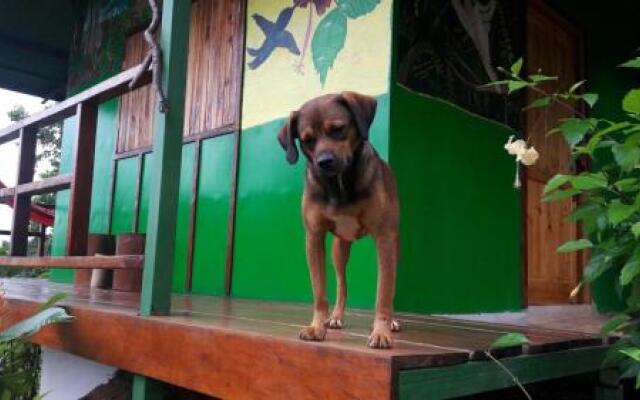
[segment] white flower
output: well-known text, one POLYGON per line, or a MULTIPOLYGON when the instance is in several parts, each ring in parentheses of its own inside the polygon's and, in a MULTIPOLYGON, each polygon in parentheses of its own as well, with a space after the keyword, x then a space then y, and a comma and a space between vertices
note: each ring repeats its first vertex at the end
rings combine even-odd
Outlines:
POLYGON ((504 146, 504 147, 509 154, 518 156, 524 153, 526 149, 526 143, 524 140, 520 139, 514 141, 514 135, 510 136, 508 141, 504 146))
POLYGON ((531 147, 527 149, 521 154, 517 155, 516 160, 521 162, 523 165, 530 166, 535 164, 539 157, 539 153, 536 151, 534 147, 531 147))

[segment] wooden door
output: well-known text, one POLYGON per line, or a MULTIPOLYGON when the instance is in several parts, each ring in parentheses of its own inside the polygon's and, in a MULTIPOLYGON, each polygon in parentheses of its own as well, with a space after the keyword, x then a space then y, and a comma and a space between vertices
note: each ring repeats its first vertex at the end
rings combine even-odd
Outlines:
MULTIPOLYGON (((575 200, 570 199, 560 202, 545 203, 541 201, 544 186, 550 177, 558 173, 570 173, 569 149, 561 135, 545 135, 559 120, 573 115, 572 111, 556 105, 547 110, 526 112, 525 134, 541 155, 536 165, 526 169, 524 182, 526 223, 525 230, 525 267, 527 282, 526 296, 529 305, 548 304, 560 304, 578 301, 570 299, 569 294, 578 283, 582 273, 581 259, 576 253, 560 254, 556 252, 557 247, 568 240, 575 239, 579 233, 577 224, 564 222, 564 217, 575 207, 575 200)), ((558 81, 548 84, 545 88, 552 90, 556 87, 566 88, 581 78, 581 36, 579 31, 541 2, 531 0, 529 4, 527 15, 527 70, 531 73, 540 69, 546 74, 560 77, 558 81)), ((530 90, 526 95, 529 103, 539 96, 530 90)))

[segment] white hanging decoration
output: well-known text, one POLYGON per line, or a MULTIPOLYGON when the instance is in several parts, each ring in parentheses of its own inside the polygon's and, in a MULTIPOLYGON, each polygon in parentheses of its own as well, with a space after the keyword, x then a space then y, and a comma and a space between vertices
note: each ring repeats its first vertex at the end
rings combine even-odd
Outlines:
POLYGON ((514 140, 515 136, 511 135, 504 147, 508 154, 515 156, 516 168, 516 174, 514 182, 514 187, 517 189, 521 187, 520 172, 519 174, 520 164, 527 166, 531 166, 535 164, 539 158, 539 154, 533 146, 528 147, 525 141, 521 139, 514 140))

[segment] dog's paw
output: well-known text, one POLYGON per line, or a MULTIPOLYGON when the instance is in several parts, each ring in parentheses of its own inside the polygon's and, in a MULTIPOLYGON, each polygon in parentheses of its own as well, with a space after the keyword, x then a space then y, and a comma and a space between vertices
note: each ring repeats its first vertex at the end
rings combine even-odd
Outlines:
POLYGON ((343 325, 343 321, 341 317, 333 317, 333 316, 327 320, 325 324, 327 328, 332 329, 342 329, 344 324, 343 325))
POLYGON ((391 322, 390 327, 392 332, 400 332, 401 330, 401 326, 398 320, 393 319, 391 322))
POLYGON ((302 329, 299 333, 299 338, 306 341, 324 341, 326 334, 326 330, 324 326, 320 327, 311 325, 302 329))
POLYGON ((374 328, 368 339, 368 346, 372 348, 382 349, 392 348, 391 330, 387 327, 379 326, 374 328))

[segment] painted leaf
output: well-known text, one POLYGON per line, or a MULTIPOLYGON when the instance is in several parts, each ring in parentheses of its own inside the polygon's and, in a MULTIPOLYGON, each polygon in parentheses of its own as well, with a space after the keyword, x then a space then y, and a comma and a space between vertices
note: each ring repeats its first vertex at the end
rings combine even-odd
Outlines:
POLYGON ((629 91, 623 100, 623 109, 630 113, 636 114, 640 114, 640 89, 636 89, 629 91))
POLYGON ((336 0, 339 9, 349 18, 354 19, 362 16, 367 14, 372 11, 380 4, 381 0, 336 0))
POLYGON ((564 253, 577 251, 593 247, 593 243, 587 239, 577 239, 579 240, 574 240, 566 242, 557 248, 557 253, 564 253))
POLYGON ((333 66, 338 55, 344 46, 347 34, 347 18, 337 8, 330 12, 321 20, 316 29, 312 41, 312 54, 314 66, 320 77, 320 81, 323 86, 326 80, 328 72, 333 66))
POLYGON ((31 335, 35 333, 44 326, 51 324, 71 321, 73 317, 67 314, 66 310, 60 307, 52 307, 39 312, 31 317, 19 322, 2 332, 0 332, 0 341, 5 341, 12 340, 31 335))
POLYGON ((521 333, 509 333, 500 337, 496 340, 493 343, 490 347, 490 349, 498 349, 519 346, 529 343, 529 341, 527 337, 521 333))
POLYGON ((308 4, 313 3, 316 9, 316 13, 320 16, 324 14, 331 4, 331 0, 294 0, 294 6, 298 6, 304 8, 308 7, 308 4))

